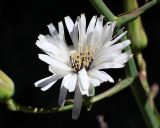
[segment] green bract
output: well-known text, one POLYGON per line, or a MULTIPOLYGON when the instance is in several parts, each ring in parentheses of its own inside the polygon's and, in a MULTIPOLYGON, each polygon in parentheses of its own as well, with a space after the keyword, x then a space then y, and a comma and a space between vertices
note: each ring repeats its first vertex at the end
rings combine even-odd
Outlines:
POLYGON ((14 93, 14 84, 12 80, 2 71, 0 69, 0 102, 3 102, 9 99, 14 93))

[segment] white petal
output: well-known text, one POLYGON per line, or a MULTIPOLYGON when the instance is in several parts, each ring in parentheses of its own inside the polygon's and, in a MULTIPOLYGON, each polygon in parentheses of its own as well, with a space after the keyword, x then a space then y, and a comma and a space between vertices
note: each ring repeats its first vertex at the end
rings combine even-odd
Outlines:
POLYGON ((63 70, 64 74, 68 73, 67 74, 73 71, 73 69, 64 63, 61 62, 56 60, 56 59, 50 57, 50 56, 43 54, 39 54, 39 58, 43 61, 52 66, 53 72, 57 74, 59 74, 59 72, 55 72, 59 70, 61 73, 63 70))
POLYGON ((99 32, 95 30, 92 35, 91 39, 89 40, 91 40, 90 43, 91 47, 97 48, 97 46, 98 46, 101 33, 102 32, 99 32))
POLYGON ((114 45, 108 48, 107 51, 108 52, 112 52, 120 50, 122 50, 127 47, 127 46, 131 44, 130 40, 126 40, 122 42, 114 45))
POLYGON ((93 67, 90 68, 95 70, 96 68, 96 70, 105 69, 110 69, 119 68, 123 68, 125 66, 122 64, 111 63, 113 62, 109 63, 104 63, 97 65, 93 67))
POLYGON ((77 83, 77 74, 70 74, 66 75, 63 79, 62 84, 65 88, 69 90, 69 92, 73 92, 75 89, 75 87, 77 83))
POLYGON ((52 37, 53 38, 49 38, 49 37, 48 35, 48 39, 52 41, 49 41, 53 43, 52 44, 56 46, 58 48, 64 50, 66 50, 66 45, 63 38, 64 38, 64 35, 59 35, 62 34, 63 34, 63 30, 64 31, 62 22, 59 22, 59 30, 60 34, 58 34, 58 33, 55 27, 52 23, 48 25, 48 28, 50 33, 52 37))
POLYGON ((114 81, 112 77, 110 75, 103 71, 100 71, 102 75, 103 74, 105 77, 106 75, 106 79, 107 78, 109 82, 114 83, 114 81))
POLYGON ((103 26, 103 30, 101 31, 103 31, 102 36, 104 42, 110 34, 112 32, 109 31, 111 27, 112 23, 113 22, 108 22, 103 26))
POLYGON ((107 55, 105 55, 103 54, 95 57, 92 62, 91 67, 94 66, 95 66, 99 64, 109 62, 113 62, 116 57, 120 57, 118 56, 122 53, 119 51, 117 51, 113 53, 111 52, 112 53, 107 53, 107 55))
POLYGON ((100 81, 98 79, 94 79, 90 77, 89 82, 90 80, 91 85, 95 87, 100 86, 100 81))
POLYGON ((35 87, 43 87, 47 85, 47 84, 52 82, 53 80, 52 79, 54 75, 47 77, 40 80, 34 83, 35 85, 35 87))
POLYGON ((68 52, 67 54, 64 50, 62 53, 62 50, 57 48, 57 46, 50 43, 50 41, 46 39, 46 37, 42 35, 39 35, 39 40, 37 40, 36 45, 49 55, 57 59, 58 60, 64 61, 67 62, 69 58, 68 52))
POLYGON ((60 52, 58 48, 50 43, 47 39, 46 41, 46 37, 43 35, 39 35, 38 38, 40 40, 37 40, 36 45, 43 50, 46 51, 50 52, 55 55, 60 54, 60 52))
POLYGON ((131 51, 126 51, 128 52, 123 53, 120 55, 118 55, 120 56, 116 58, 115 57, 114 62, 121 64, 122 64, 126 63, 129 59, 133 57, 133 54, 131 54, 131 51))
POLYGON ((54 82, 50 83, 47 85, 41 88, 42 91, 46 91, 47 90, 51 87, 56 83, 56 81, 52 81, 54 82))
POLYGON ((104 16, 101 15, 97 20, 95 27, 96 30, 100 32, 102 32, 103 20, 104 16))
POLYGON ((107 43, 106 41, 104 47, 108 47, 112 45, 122 38, 125 34, 126 36, 127 31, 124 32, 117 37, 111 41, 107 43))
POLYGON ((130 40, 126 40, 122 42, 114 45, 110 47, 105 47, 97 52, 96 53, 94 57, 94 60, 96 60, 102 56, 107 56, 109 54, 117 52, 115 53, 119 52, 120 54, 122 49, 123 50, 125 48, 131 43, 130 40))
POLYGON ((51 37, 50 35, 46 35, 45 37, 47 41, 55 47, 60 51, 62 51, 59 53, 66 57, 67 54, 68 56, 68 47, 65 41, 65 39, 61 39, 64 37, 60 37, 60 35, 53 36, 51 37))
POLYGON ((36 87, 41 87, 41 90, 45 91, 51 87, 56 81, 63 77, 62 75, 53 75, 48 77, 47 77, 40 80, 35 83, 34 83, 36 87))
POLYGON ((73 28, 73 30, 70 34, 72 41, 74 45, 74 48, 77 50, 79 46, 78 41, 78 26, 77 21, 78 23, 78 17, 77 20, 73 28))
POLYGON ((82 95, 87 95, 88 96, 89 83, 89 79, 87 73, 85 69, 83 69, 79 71, 78 74, 78 81, 80 89, 82 95))
POLYGON ((93 16, 88 26, 86 34, 90 34, 88 33, 93 32, 97 18, 97 16, 93 16))
POLYGON ((63 105, 64 105, 67 93, 67 89, 62 85, 61 85, 59 97, 59 99, 58 103, 61 108, 63 105))
POLYGON ((63 47, 64 45, 64 47, 68 53, 68 45, 66 43, 64 32, 64 27, 62 22, 60 22, 58 23, 59 29, 59 37, 61 40, 60 44, 61 42, 63 47))
POLYGON ((65 16, 65 23, 67 27, 69 34, 72 32, 74 25, 74 24, 72 20, 68 15, 66 18, 65 16))
POLYGON ((94 59, 90 67, 93 67, 100 64, 105 63, 112 63, 123 64, 127 62, 133 55, 132 56, 131 51, 128 51, 124 53, 122 53, 118 51, 113 51, 115 52, 105 53, 108 55, 101 55, 98 57, 94 58, 94 59))
POLYGON ((49 70, 52 74, 53 73, 61 75, 66 75, 72 73, 74 72, 63 71, 65 70, 62 69, 61 71, 61 69, 54 66, 54 67, 50 65, 49 66, 49 70))
POLYGON ((51 22, 48 26, 47 24, 50 34, 53 36, 59 35, 58 34, 58 33, 55 27, 51 22))
POLYGON ((69 33, 75 48, 76 50, 78 46, 78 24, 79 20, 78 22, 79 18, 79 16, 77 19, 75 25, 74 23, 70 17, 69 16, 65 17, 65 22, 69 33))
POLYGON ((64 40, 64 27, 62 22, 60 22, 58 23, 59 31, 59 36, 62 41, 64 40))
POLYGON ((102 71, 96 70, 92 70, 88 72, 89 76, 94 79, 98 79, 101 83, 108 81, 110 82, 114 82, 113 78, 106 73, 102 71))
POLYGON ((106 43, 106 44, 110 41, 111 41, 114 30, 115 26, 116 26, 116 22, 107 22, 105 26, 103 27, 103 31, 101 39, 102 39, 102 43, 106 43))
POLYGON ((79 44, 82 49, 83 49, 83 44, 85 43, 86 35, 85 36, 86 28, 86 21, 85 14, 81 14, 81 15, 80 19, 78 23, 79 33, 79 44))
POLYGON ((77 82, 77 74, 73 74, 70 78, 70 80, 68 84, 69 90, 69 92, 73 92, 75 89, 77 82))
POLYGON ((82 101, 83 101, 81 93, 79 87, 77 86, 75 90, 74 100, 72 112, 72 119, 75 119, 76 120, 79 116, 81 109, 82 105, 82 101))
POLYGON ((86 47, 91 45, 92 41, 92 39, 94 32, 89 32, 91 33, 88 33, 86 39, 87 37, 85 44, 86 42, 85 46, 86 44, 86 47))
POLYGON ((40 80, 34 83, 35 87, 43 87, 47 85, 47 84, 53 82, 51 80, 53 76, 54 75, 47 77, 40 80))
POLYGON ((103 16, 100 16, 97 20, 93 34, 90 42, 92 47, 93 46, 96 48, 100 46, 101 45, 100 42, 101 44, 100 39, 102 32, 103 20, 103 16))

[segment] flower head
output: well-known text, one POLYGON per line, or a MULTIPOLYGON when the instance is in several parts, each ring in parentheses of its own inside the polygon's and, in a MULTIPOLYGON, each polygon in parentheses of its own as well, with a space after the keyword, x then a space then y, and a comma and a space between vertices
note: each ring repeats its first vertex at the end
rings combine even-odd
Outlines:
POLYGON ((107 81, 114 82, 113 78, 110 75, 100 69, 123 68, 125 63, 132 57, 131 51, 123 52, 121 51, 130 44, 130 40, 126 40, 122 42, 116 43, 127 33, 125 32, 119 35, 116 35, 116 37, 112 37, 116 23, 114 22, 108 22, 103 26, 103 16, 97 17, 98 16, 93 16, 86 30, 86 19, 84 14, 81 14, 81 16, 78 16, 76 22, 74 23, 69 16, 65 17, 65 22, 72 41, 74 45, 68 46, 65 40, 63 23, 61 22, 58 23, 58 27, 59 31, 57 31, 53 24, 48 24, 50 35, 39 35, 39 39, 35 44, 47 54, 39 54, 39 58, 43 61, 49 64, 49 71, 54 74, 35 83, 35 87, 41 87, 41 90, 45 91, 55 84, 57 80, 63 78, 60 89, 59 101, 59 105, 63 107, 67 92, 75 92, 74 99, 74 107, 72 111, 72 118, 77 119, 79 115, 81 108, 83 99, 82 97, 83 95, 90 96, 94 96, 93 88, 100 85, 102 83, 107 81))

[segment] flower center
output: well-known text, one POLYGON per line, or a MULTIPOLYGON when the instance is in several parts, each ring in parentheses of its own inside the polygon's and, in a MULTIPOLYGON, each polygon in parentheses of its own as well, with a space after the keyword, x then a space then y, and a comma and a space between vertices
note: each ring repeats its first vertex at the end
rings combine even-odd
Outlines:
POLYGON ((76 70, 77 72, 82 69, 85 68, 87 70, 88 70, 91 63, 93 59, 94 55, 94 50, 89 47, 88 47, 82 52, 78 52, 78 51, 71 53, 70 59, 71 57, 71 62, 72 68, 76 70))

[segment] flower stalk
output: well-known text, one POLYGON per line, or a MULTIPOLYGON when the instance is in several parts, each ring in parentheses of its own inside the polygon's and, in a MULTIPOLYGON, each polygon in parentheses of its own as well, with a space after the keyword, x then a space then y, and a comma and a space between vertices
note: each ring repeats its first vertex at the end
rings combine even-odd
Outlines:
MULTIPOLYGON (((42 108, 27 106, 20 104, 16 102, 12 99, 11 99, 6 102, 6 103, 9 110, 14 111, 19 111, 27 113, 43 113, 41 114, 46 113, 62 112, 64 111, 71 110, 73 108, 73 104, 66 105, 62 107, 48 108, 42 108)), ((134 78, 128 78, 126 79, 125 79, 116 84, 115 86, 108 90, 94 97, 88 101, 91 104, 95 103, 105 98, 110 97, 115 94, 128 87, 134 80, 134 78)))

